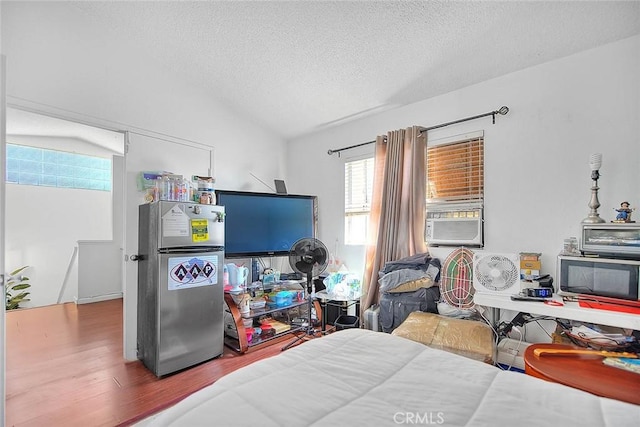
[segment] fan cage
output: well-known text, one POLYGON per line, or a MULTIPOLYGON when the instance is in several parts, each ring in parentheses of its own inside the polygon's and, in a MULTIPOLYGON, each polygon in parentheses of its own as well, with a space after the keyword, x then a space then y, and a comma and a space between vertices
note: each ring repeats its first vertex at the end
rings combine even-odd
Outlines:
POLYGON ((289 261, 291 268, 295 271, 304 275, 310 275, 310 277, 315 277, 321 274, 325 270, 328 265, 329 253, 327 248, 322 241, 315 238, 310 237, 300 239, 293 244, 290 250, 289 261), (310 272, 303 271, 296 265, 308 251, 315 251, 318 249, 322 250, 322 260, 320 261, 314 259, 314 264, 310 272))
POLYGON ((520 272, 518 267, 519 257, 515 254, 493 254, 474 254, 473 266, 474 272, 473 284, 477 292, 484 292, 502 294, 513 293, 519 291, 520 272))
POLYGON ((440 285, 441 297, 450 305, 459 309, 468 309, 474 307, 473 294, 474 296, 473 277, 473 253, 469 250, 465 248, 460 248, 453 251, 445 260, 443 267, 440 285))

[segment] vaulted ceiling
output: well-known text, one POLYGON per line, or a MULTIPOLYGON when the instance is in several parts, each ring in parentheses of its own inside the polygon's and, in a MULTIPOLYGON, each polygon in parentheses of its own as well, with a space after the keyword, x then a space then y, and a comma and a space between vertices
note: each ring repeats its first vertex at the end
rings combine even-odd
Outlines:
POLYGON ((158 2, 140 1, 78 1, 66 4, 78 8, 90 20, 176 74, 200 86, 241 114, 250 117, 285 138, 290 139, 359 117, 405 105, 640 33, 640 1, 162 1, 158 2))

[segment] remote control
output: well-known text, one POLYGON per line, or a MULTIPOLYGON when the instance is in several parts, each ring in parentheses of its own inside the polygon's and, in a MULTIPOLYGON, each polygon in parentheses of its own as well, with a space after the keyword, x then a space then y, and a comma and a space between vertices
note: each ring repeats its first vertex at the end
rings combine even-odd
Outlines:
POLYGON ((551 299, 551 297, 537 297, 518 295, 512 295, 510 300, 519 301, 536 301, 543 302, 551 299))

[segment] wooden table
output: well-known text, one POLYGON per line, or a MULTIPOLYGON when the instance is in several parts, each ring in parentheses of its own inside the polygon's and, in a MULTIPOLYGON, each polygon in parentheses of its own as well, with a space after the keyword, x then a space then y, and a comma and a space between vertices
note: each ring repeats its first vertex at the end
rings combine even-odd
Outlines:
POLYGON ((595 355, 579 355, 551 356, 547 355, 537 356, 533 353, 536 348, 577 348, 569 345, 557 344, 533 344, 526 349, 524 356, 525 370, 526 374, 579 389, 600 396, 640 405, 640 374, 602 364, 603 357, 595 355))

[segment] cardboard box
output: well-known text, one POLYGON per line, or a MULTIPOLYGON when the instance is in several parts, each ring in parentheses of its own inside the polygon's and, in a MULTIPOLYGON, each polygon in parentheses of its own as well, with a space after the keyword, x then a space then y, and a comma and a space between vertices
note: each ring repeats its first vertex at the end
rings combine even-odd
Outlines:
POLYGON ((291 329, 291 326, 282 322, 274 320, 273 320, 269 322, 274 329, 277 335, 278 334, 284 332, 285 332, 291 329))
POLYGON ((528 253, 520 252, 520 280, 531 281, 540 275, 541 267, 541 262, 538 258, 542 255, 539 253, 528 253))
POLYGON ((523 261, 538 261, 541 255, 541 253, 540 253, 521 252, 520 255, 520 259, 523 261))
POLYGON ((541 261, 535 261, 521 260, 520 263, 520 267, 523 271, 525 269, 532 270, 540 270, 541 268, 541 261))
POLYGON ((416 311, 411 313, 399 327, 392 331, 392 335, 403 337, 426 345, 490 364, 493 364, 494 347, 493 332, 490 326, 483 322, 471 320, 450 318, 436 314, 416 311))

